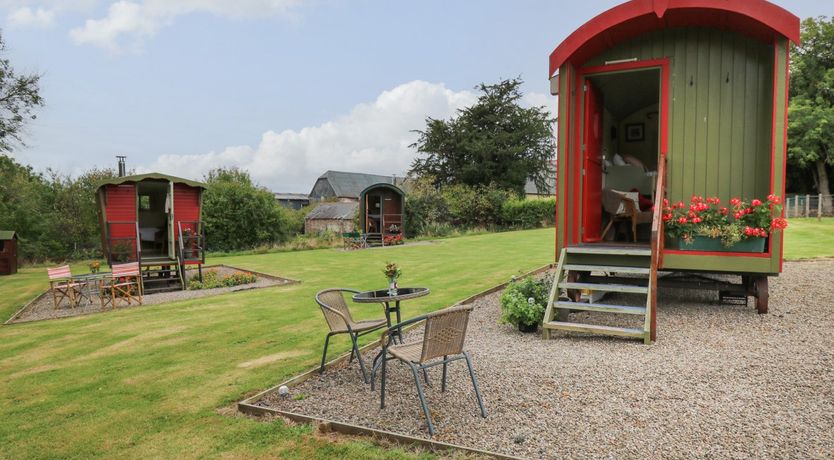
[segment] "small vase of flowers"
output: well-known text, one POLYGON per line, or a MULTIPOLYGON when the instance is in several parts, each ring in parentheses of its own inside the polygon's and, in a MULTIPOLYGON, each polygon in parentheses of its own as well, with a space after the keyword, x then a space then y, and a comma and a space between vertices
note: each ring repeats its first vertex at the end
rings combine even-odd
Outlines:
POLYGON ((397 281, 400 276, 402 272, 396 263, 388 262, 384 268, 383 272, 388 279, 388 294, 394 296, 392 295, 397 295, 398 290, 397 285, 397 281))

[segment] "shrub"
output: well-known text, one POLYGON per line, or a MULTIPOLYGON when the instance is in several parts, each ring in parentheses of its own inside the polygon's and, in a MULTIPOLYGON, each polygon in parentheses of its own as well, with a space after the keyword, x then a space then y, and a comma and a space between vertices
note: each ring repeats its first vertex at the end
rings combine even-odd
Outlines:
POLYGON ((501 209, 501 220, 504 225, 515 228, 529 229, 552 225, 555 223, 556 201, 553 197, 546 199, 513 199, 503 202, 501 209))
POLYGON ((222 276, 215 270, 208 270, 203 273, 202 282, 198 279, 193 279, 188 283, 188 288, 192 290, 209 289, 225 287, 231 287, 240 285, 253 283, 257 281, 257 277, 252 273, 238 271, 229 275, 222 276))
POLYGON ((521 280, 514 280, 507 287, 501 297, 502 316, 501 321, 518 327, 538 325, 543 319, 549 292, 547 279, 537 279, 533 277, 527 277, 521 280))

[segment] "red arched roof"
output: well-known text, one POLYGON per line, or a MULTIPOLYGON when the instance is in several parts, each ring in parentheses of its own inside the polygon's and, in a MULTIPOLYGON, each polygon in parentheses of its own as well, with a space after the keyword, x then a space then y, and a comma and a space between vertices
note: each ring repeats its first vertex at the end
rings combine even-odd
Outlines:
POLYGON ((800 19, 784 9, 765 0, 632 0, 615 7, 595 17, 580 27, 565 39, 550 55, 550 75, 552 76, 562 64, 569 60, 578 65, 596 54, 623 41, 644 33, 660 29, 678 27, 712 27, 734 30, 764 41, 771 41, 775 35, 781 35, 796 43, 800 41, 800 19))

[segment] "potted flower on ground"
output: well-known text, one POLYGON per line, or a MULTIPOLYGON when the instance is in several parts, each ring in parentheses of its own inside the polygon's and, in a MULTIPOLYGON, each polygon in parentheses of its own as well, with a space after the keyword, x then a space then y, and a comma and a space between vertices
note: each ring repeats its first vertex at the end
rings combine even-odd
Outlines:
POLYGON ((502 323, 515 325, 522 332, 536 332, 538 326, 543 320, 549 290, 546 281, 536 279, 532 277, 528 277, 521 280, 513 280, 507 287, 501 297, 502 323))
POLYGON ((722 206, 721 200, 715 197, 705 198, 696 195, 692 197, 689 204, 682 202, 670 204, 668 200, 663 201, 663 219, 667 238, 666 247, 690 250, 728 252, 764 252, 767 238, 773 233, 780 231, 787 227, 787 221, 781 217, 781 197, 771 194, 765 202, 756 198, 747 203, 739 198, 732 198, 728 206, 722 206))

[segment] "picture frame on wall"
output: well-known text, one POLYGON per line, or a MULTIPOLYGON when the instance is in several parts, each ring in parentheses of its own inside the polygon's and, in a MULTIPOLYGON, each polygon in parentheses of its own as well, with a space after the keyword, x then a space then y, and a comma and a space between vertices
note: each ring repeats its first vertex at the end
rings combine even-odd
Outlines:
POLYGON ((627 124, 625 127, 625 138, 626 142, 642 142, 645 138, 645 123, 635 123, 633 124, 627 124))

